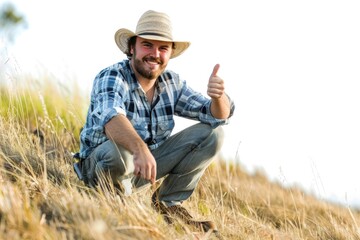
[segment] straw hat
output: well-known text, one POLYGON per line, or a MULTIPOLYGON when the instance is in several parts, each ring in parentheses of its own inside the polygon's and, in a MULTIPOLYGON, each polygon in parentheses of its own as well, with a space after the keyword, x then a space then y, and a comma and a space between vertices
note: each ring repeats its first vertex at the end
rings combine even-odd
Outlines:
POLYGON ((123 53, 126 53, 128 46, 128 41, 131 37, 136 36, 147 39, 152 40, 171 42, 175 42, 175 48, 172 53, 171 58, 175 58, 184 52, 189 46, 191 42, 179 41, 175 41, 172 36, 172 25, 169 17, 167 14, 150 10, 142 15, 138 21, 135 33, 127 29, 123 28, 119 29, 115 34, 115 41, 117 45, 123 53))

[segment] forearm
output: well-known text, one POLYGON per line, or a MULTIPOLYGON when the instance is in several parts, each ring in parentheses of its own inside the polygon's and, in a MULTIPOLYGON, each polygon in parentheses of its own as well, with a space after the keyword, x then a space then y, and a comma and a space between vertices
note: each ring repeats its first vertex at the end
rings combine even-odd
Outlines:
POLYGON ((123 115, 120 114, 110 120, 105 126, 105 133, 108 138, 113 141, 117 144, 122 146, 133 154, 134 154, 143 150, 146 148, 147 150, 147 146, 141 138, 137 133, 128 119, 123 115))
POLYGON ((230 103, 229 99, 226 94, 224 94, 219 98, 212 98, 210 108, 212 116, 218 119, 227 119, 230 115, 230 103))

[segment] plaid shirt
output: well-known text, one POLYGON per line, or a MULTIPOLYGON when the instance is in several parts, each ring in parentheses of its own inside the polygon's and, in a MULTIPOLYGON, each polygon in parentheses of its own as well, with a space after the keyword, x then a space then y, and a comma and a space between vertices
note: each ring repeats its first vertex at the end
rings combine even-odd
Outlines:
MULTIPOLYGON (((158 77, 156 86, 155 97, 151 106, 147 99, 146 95, 137 80, 128 60, 124 60, 101 71, 95 78, 91 95, 91 99, 85 125, 81 133, 80 140, 80 157, 84 159, 99 145, 108 139, 105 134, 104 127, 110 119, 119 114, 126 116, 142 139, 147 143, 148 147, 152 150, 156 148, 160 145, 170 136, 174 126, 174 115, 196 120, 210 125, 214 128, 223 124, 227 124, 227 120, 216 119, 211 115, 210 108, 211 100, 187 86, 186 82, 181 80, 177 74, 171 71, 167 70, 158 77)), ((233 114, 234 108, 234 104, 231 100, 231 115, 233 114)))

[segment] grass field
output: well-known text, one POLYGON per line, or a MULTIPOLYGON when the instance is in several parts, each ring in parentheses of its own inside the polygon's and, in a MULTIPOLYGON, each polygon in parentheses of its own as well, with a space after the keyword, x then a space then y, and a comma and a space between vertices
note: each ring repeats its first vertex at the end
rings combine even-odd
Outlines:
MULTIPOLYGON (((167 225, 159 214, 152 209, 150 199, 154 186, 127 197, 116 192, 111 186, 101 189, 88 189, 77 179, 72 167, 71 153, 79 149, 79 131, 83 124, 88 98, 78 94, 78 87, 58 84, 52 76, 45 76, 40 80, 29 77, 15 77, 0 86, 0 239, 193 239, 219 239, 213 234, 202 234, 179 222, 174 225, 167 225)), ((284 188, 281 184, 269 181, 266 176, 260 172, 250 174, 243 170, 241 166, 226 162, 218 156, 207 170, 195 192, 185 204, 196 217, 215 221, 221 235, 220 239, 259 239, 302 239, 341 240, 360 239, 360 214, 358 210, 321 201, 297 188, 284 188)))

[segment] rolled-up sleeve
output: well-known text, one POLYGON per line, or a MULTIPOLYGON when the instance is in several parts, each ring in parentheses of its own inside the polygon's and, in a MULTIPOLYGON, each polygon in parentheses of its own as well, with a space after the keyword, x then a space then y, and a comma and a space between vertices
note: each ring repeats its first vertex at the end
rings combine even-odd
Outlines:
POLYGON ((232 99, 228 96, 230 103, 230 116, 226 119, 218 119, 214 117, 211 113, 211 108, 210 110, 211 103, 211 99, 206 97, 200 93, 195 91, 186 85, 186 82, 183 82, 179 100, 177 101, 176 110, 177 115, 191 119, 198 120, 201 122, 206 123, 210 125, 215 128, 220 125, 228 124, 228 119, 232 116, 235 108, 235 105, 232 99))
POLYGON ((122 114, 126 116, 126 114, 124 102, 124 98, 127 91, 126 87, 123 82, 121 76, 115 71, 110 71, 99 75, 99 76, 96 80, 96 84, 94 88, 92 99, 93 99, 93 110, 91 113, 92 118, 94 122, 98 127, 103 128, 115 115, 122 114))

